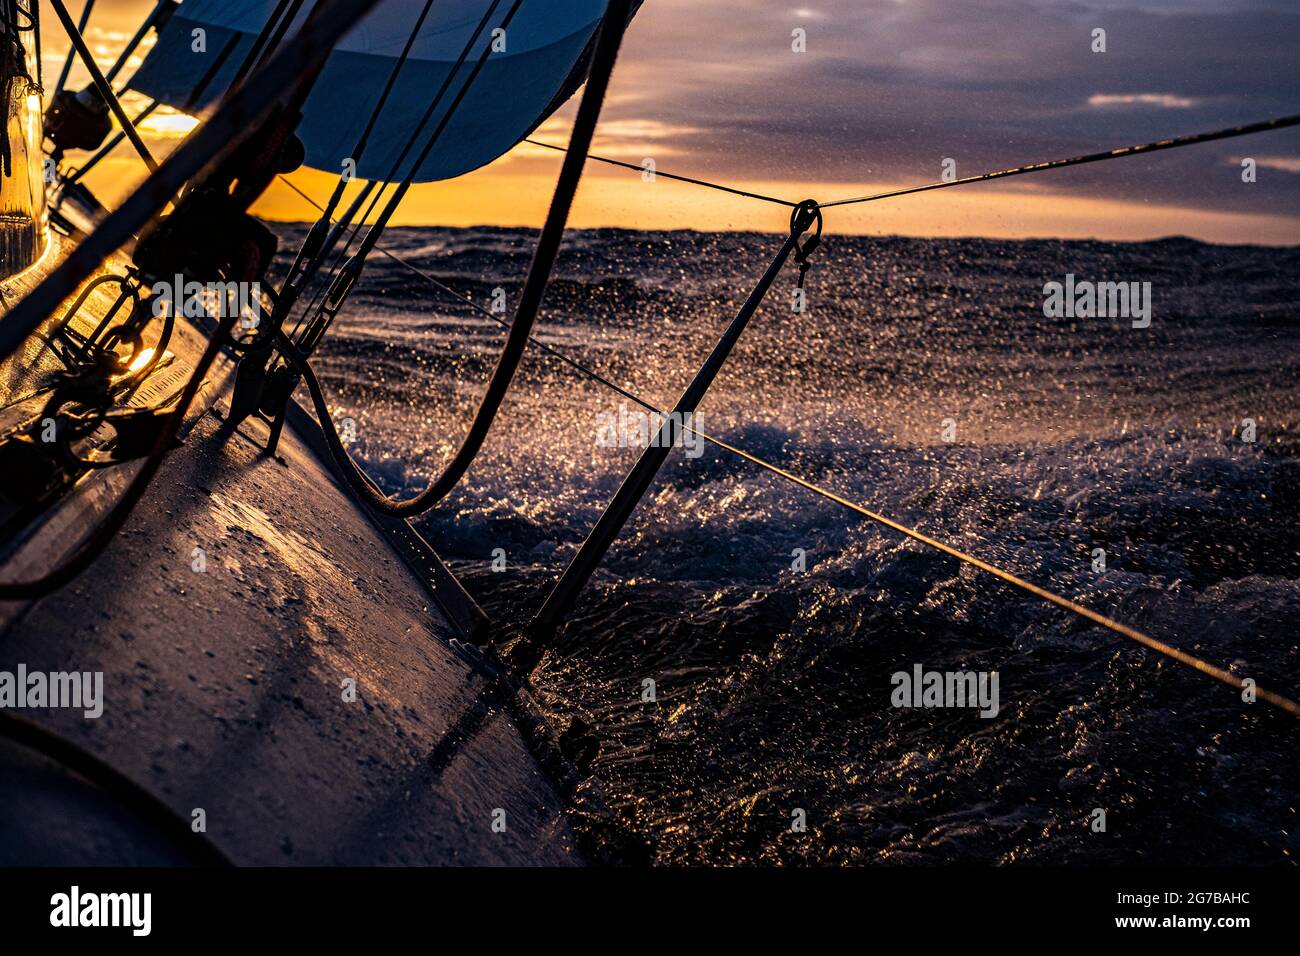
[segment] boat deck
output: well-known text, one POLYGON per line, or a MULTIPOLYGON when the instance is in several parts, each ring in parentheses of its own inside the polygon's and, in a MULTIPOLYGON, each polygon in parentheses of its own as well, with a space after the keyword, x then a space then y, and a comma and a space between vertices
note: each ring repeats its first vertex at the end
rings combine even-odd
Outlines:
MULTIPOLYGON (((238 864, 557 864, 579 862, 558 792, 540 769, 508 713, 497 707, 491 683, 449 645, 478 611, 409 527, 380 529, 351 499, 297 431, 286 427, 277 462, 210 412, 192 426, 182 448, 171 454, 123 531, 93 567, 69 586, 31 604, 0 603, 0 672, 103 672, 103 714, 94 720, 73 709, 28 709, 17 712, 90 751, 160 798, 186 821, 203 810, 207 838, 238 864)), ((178 849, 93 786, 12 742, 0 742, 0 864, 178 862, 178 849)), ((57 511, 82 526, 103 512, 105 476, 84 482, 57 511)), ((57 560, 57 519, 16 556, 24 578, 57 560)), ((190 329, 176 347, 189 353, 199 341, 190 329)), ((106 470, 121 484, 134 466, 106 470)))

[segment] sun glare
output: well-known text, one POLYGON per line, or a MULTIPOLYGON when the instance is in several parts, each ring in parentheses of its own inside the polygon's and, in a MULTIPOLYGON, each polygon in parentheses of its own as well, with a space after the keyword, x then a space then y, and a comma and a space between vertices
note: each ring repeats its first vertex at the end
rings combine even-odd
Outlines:
POLYGON ((193 130, 199 123, 198 118, 179 112, 153 113, 138 125, 141 131, 153 136, 165 138, 179 138, 183 137, 193 130))

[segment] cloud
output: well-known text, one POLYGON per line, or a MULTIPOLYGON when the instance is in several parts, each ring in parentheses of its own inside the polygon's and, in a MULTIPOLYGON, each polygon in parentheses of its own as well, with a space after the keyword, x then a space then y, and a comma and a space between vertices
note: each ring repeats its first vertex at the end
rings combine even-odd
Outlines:
MULTIPOLYGON (((727 182, 794 181, 853 184, 925 182, 939 177, 941 159, 952 156, 963 171, 983 171, 1220 128, 1293 113, 1300 107, 1300 72, 1293 67, 1300 38, 1300 7, 1292 0, 1102 0, 1063 3, 1051 0, 915 0, 817 0, 818 20, 800 20, 793 5, 767 0, 657 0, 644 6, 630 30, 612 92, 629 96, 611 101, 606 119, 658 120, 666 128, 687 127, 702 131, 652 140, 681 153, 666 170, 727 182), (807 27, 807 53, 791 52, 788 33, 800 24, 807 27), (1108 53, 1092 53, 1091 30, 1107 29, 1108 53)), ((1243 151, 1242 141, 1226 141, 1024 179, 1008 189, 1176 206, 1193 202, 1209 210, 1300 214, 1300 185, 1280 178, 1255 191, 1240 190, 1240 178, 1223 175, 1224 158, 1243 151)), ((1300 145, 1300 130, 1267 133, 1271 153, 1286 155, 1300 145)))
MULTIPOLYGON (((1257 168, 1272 169, 1289 173, 1300 174, 1300 156, 1293 157, 1279 156, 1261 156, 1255 158, 1257 168)), ((1235 158, 1231 164, 1239 166, 1242 158, 1235 158)))
POLYGON ((1133 105, 1152 105, 1167 109, 1186 109, 1198 105, 1199 99, 1164 93, 1142 93, 1138 94, 1095 94, 1089 97, 1088 106, 1099 107, 1133 105))
MULTIPOLYGON (((647 157, 658 158, 690 154, 685 145, 695 135, 705 131, 691 125, 671 125, 655 119, 625 117, 601 120, 590 152, 616 158, 633 158, 638 162, 647 157)), ((566 145, 572 124, 567 116, 552 116, 537 128, 533 138, 556 145, 566 145)), ((526 144, 515 152, 517 156, 553 155, 551 151, 526 144)))

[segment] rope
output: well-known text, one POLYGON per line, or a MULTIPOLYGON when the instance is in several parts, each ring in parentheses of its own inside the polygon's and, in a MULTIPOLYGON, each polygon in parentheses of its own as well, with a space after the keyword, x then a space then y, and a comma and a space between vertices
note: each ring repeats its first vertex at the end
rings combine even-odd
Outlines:
POLYGON ((458 483, 477 454, 499 410, 524 353, 545 292, 584 165, 584 155, 592 139, 629 16, 630 0, 610 0, 597 37, 590 73, 574 125, 570 152, 566 155, 548 212, 507 338, 478 409, 460 448, 439 477, 415 497, 401 501, 375 492, 338 437, 324 394, 305 359, 291 345, 282 350, 306 380, 329 448, 346 481, 374 510, 403 518, 431 509, 458 483))
MULTIPOLYGON (((125 137, 124 131, 119 131, 83 165, 70 173, 65 178, 65 184, 72 185, 79 181, 94 168, 115 149, 125 137)), ((158 100, 153 100, 132 119, 132 125, 137 126, 150 116, 157 109, 163 104, 158 100)))
MULTIPOLYGON (((363 261, 380 237, 411 186, 415 175, 435 146, 484 67, 492 51, 490 44, 485 46, 470 72, 405 176, 390 196, 380 214, 370 228, 353 258, 358 264, 363 261)), ((520 8, 522 0, 515 0, 500 23, 500 29, 506 29, 520 8)), ((440 91, 435 107, 456 72, 454 69, 440 91)), ((326 304, 336 311, 341 301, 334 305, 335 294, 326 298, 326 304)), ((351 284, 340 293, 344 298, 358 276, 353 275, 348 280, 351 284)), ((474 41, 472 37, 467 51, 474 41)))
MULTIPOLYGON (((385 86, 350 157, 359 164, 368 146, 368 142, 393 90, 421 29, 426 21, 434 0, 426 0, 387 79, 385 86)), ((346 186, 346 181, 341 174, 324 212, 328 218, 337 207, 346 186)))
MULTIPOLYGON (((1245 125, 1113 149, 1069 158, 1019 166, 950 181, 943 181, 864 196, 836 200, 819 204, 822 209, 838 206, 862 203, 954 186, 1079 165, 1143 153, 1152 152, 1289 127, 1300 124, 1300 114, 1245 125)), ((792 207, 797 203, 717 183, 655 170, 656 176, 700 186, 744 197, 792 207)), ((589 153, 586 157, 602 163, 644 173, 643 166, 589 153)), ((566 148, 526 137, 522 142, 563 153, 566 148)))
MULTIPOLYGON (((708 188, 723 192, 789 207, 796 207, 798 203, 738 188, 694 178, 660 171, 655 169, 655 176, 708 188)), ((584 158, 643 173, 646 169, 642 166, 589 153, 584 158)), ((532 145, 560 152, 567 152, 568 148, 525 137, 523 141, 532 145)))
MULTIPOLYGON (((231 37, 191 92, 180 112, 191 113, 195 106, 230 57, 239 41, 239 35, 235 34, 231 37)), ((125 134, 120 131, 82 166, 70 172, 64 181, 68 184, 74 184, 82 179, 93 168, 105 158, 119 145, 125 134)), ((137 125, 150 115, 156 108, 162 105, 161 101, 153 100, 133 121, 137 125)))
MULTIPOLYGON (((336 223, 316 255, 317 265, 305 282, 310 282, 320 272, 319 265, 334 252, 344 231, 351 225, 351 230, 334 259, 326 281, 316 283, 316 289, 295 323, 289 337, 296 341, 303 326, 315 312, 318 302, 328 289, 334 276, 345 259, 364 221, 364 213, 362 219, 356 219, 360 208, 376 190, 381 194, 387 184, 368 179, 336 223)), ((312 201, 313 205, 323 212, 325 208, 312 201)), ((281 174, 281 178, 287 185, 291 183, 285 176, 281 174)))
POLYGON ((131 56, 138 47, 150 29, 160 22, 170 18, 172 0, 158 0, 151 12, 141 23, 136 32, 122 49, 117 58, 106 74, 106 79, 111 83, 120 72, 129 62, 131 56))
MULTIPOLYGON (((1244 680, 1197 657, 1026 580, 959 549, 928 536, 915 529, 882 515, 726 442, 701 434, 703 438, 789 481, 815 493, 874 522, 904 535, 926 546, 952 556, 962 562, 994 576, 1015 587, 1187 666, 1213 679, 1239 690, 1246 688, 1244 680)), ((1300 704, 1286 697, 1257 686, 1253 690, 1257 697, 1296 717, 1300 717, 1300 704)))
POLYGON ((226 90, 227 94, 236 89, 259 61, 263 50, 266 48, 278 22, 283 19, 291 2, 294 4, 294 16, 301 4, 301 0, 277 0, 277 3, 267 18, 249 50, 245 55, 226 90))
POLYGON ((869 202, 938 189, 1045 171, 1158 151, 1290 127, 1300 124, 1300 113, 1280 118, 1204 133, 1194 134, 1056 160, 1014 167, 949 181, 942 181, 864 196, 837 200, 821 204, 821 208, 869 202))
POLYGON ((279 46, 291 25, 297 17, 303 4, 303 0, 293 0, 288 10, 280 20, 261 55, 256 58, 255 66, 259 67, 263 65, 279 46))

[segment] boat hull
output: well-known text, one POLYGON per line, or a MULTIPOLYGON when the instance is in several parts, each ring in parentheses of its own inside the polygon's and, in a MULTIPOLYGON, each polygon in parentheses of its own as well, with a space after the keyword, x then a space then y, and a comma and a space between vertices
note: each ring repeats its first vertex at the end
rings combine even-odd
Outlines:
MULTIPOLYGON (((310 420, 296 409, 274 459, 261 453, 262 424, 250 421, 232 432, 221 419, 234 366, 224 358, 214 370, 180 448, 171 454, 123 531, 93 566, 70 585, 36 601, 0 603, 0 672, 103 674, 102 715, 92 718, 75 708, 26 707, 16 712, 104 761, 161 801, 237 864, 562 864, 579 862, 560 793, 543 772, 509 714, 496 681, 452 642, 469 637, 483 617, 424 541, 406 522, 380 521, 359 508, 296 426, 310 420)), ((0 739, 0 865, 186 862, 190 853, 153 820, 125 808, 115 796, 23 746, 0 739)), ((136 467, 129 464, 90 474, 48 511, 10 556, 6 577, 28 578, 55 564, 115 501, 136 467)), ((172 341, 178 361, 193 364, 205 336, 186 322, 172 341)), ((7 284, 11 303, 59 259, 56 253, 7 284)), ((10 369, 10 387, 30 377, 10 369)))

